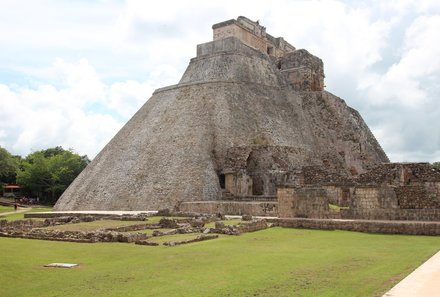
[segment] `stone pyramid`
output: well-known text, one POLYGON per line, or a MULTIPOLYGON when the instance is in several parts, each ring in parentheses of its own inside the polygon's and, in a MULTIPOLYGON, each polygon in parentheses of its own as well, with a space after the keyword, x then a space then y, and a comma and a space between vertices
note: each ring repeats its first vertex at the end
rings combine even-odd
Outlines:
POLYGON ((177 207, 181 202, 196 201, 214 201, 239 197, 275 196, 277 185, 281 183, 300 183, 302 169, 307 166, 318 166, 348 177, 356 176, 388 160, 386 155, 357 111, 351 108, 341 99, 324 90, 324 74, 322 61, 305 50, 298 50, 281 38, 274 38, 258 23, 242 17, 213 25, 214 41, 197 46, 197 57, 193 58, 178 84, 156 90, 153 95, 104 148, 63 194, 55 206, 55 210, 153 210, 177 207))

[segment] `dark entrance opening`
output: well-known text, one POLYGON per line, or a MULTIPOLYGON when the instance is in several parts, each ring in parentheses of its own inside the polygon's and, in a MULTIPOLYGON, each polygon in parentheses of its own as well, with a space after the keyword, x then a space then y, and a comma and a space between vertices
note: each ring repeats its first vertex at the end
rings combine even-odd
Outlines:
POLYGON ((224 174, 220 174, 218 175, 219 179, 220 187, 221 189, 225 189, 225 176, 224 174))
POLYGON ((255 195, 263 195, 264 193, 264 184, 263 179, 259 176, 253 176, 252 179, 252 194, 255 195))
POLYGON ((267 54, 269 55, 273 55, 273 51, 274 53, 273 48, 273 47, 268 46, 267 49, 267 54))

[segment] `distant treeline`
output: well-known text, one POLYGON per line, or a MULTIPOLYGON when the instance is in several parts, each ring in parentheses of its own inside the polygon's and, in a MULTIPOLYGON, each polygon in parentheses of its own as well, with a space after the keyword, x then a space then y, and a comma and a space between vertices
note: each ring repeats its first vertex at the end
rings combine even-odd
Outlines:
POLYGON ((0 184, 9 184, 13 183, 21 186, 21 194, 30 197, 38 197, 40 202, 48 204, 54 204, 64 191, 77 176, 87 165, 90 161, 87 155, 81 156, 75 153, 71 149, 65 150, 60 146, 34 152, 28 155, 24 159, 20 156, 10 154, 6 149, 0 147, 0 184))

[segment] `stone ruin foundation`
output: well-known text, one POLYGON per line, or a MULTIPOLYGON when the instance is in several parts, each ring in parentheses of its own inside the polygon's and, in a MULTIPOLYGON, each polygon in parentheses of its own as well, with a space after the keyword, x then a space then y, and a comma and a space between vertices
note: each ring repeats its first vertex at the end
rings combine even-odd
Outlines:
MULTIPOLYGON (((218 238, 217 234, 234 235, 261 230, 274 226, 272 223, 268 223, 264 220, 254 220, 246 216, 242 224, 236 225, 225 225, 217 220, 225 219, 223 217, 200 215, 196 217, 174 218, 163 218, 156 224, 140 223, 127 226, 106 228, 100 229, 93 231, 78 231, 47 229, 46 227, 80 223, 103 219, 122 220, 129 220, 133 221, 140 218, 134 215, 132 219, 127 219, 128 216, 120 217, 111 216, 107 217, 103 216, 98 216, 89 215, 85 216, 54 217, 43 220, 35 220, 29 219, 13 221, 0 220, 0 236, 6 237, 59 241, 64 241, 81 243, 114 242, 135 243, 141 245, 156 246, 160 243, 147 241, 149 238, 177 234, 193 234, 197 237, 178 241, 167 241, 162 245, 173 246, 218 238), (145 229, 154 229, 152 235, 133 231, 147 230, 145 229), (213 228, 204 227, 205 223, 216 222, 215 227, 213 228)), ((173 215, 187 215, 181 213, 173 215)), ((149 220, 144 217, 143 220, 149 220)))
POLYGON ((278 213, 281 218, 301 217, 306 218, 329 218, 336 215, 329 210, 328 205, 335 204, 342 207, 338 216, 343 219, 390 220, 431 221, 440 221, 440 171, 427 163, 389 163, 383 164, 356 178, 351 179, 337 178, 331 173, 327 176, 323 170, 316 170, 314 175, 309 167, 308 175, 304 180, 304 185, 294 186, 285 185, 278 188, 278 213))

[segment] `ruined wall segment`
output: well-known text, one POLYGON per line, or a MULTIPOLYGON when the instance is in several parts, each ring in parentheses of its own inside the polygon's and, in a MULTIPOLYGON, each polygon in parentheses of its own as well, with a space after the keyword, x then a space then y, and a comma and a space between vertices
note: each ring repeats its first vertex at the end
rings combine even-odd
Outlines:
POLYGON ((300 49, 285 54, 278 62, 282 73, 286 75, 294 90, 301 91, 324 91, 324 67, 321 59, 311 54, 306 50, 300 49))
POLYGON ((334 214, 330 212, 328 196, 326 190, 321 187, 307 186, 297 187, 299 186, 280 186, 277 193, 278 199, 278 214, 279 218, 325 218, 334 217, 334 214))

